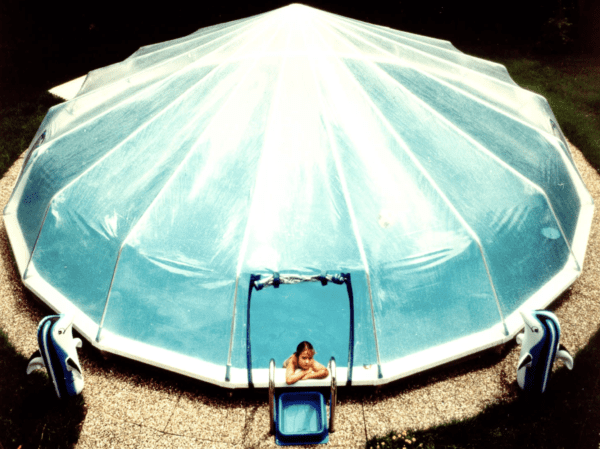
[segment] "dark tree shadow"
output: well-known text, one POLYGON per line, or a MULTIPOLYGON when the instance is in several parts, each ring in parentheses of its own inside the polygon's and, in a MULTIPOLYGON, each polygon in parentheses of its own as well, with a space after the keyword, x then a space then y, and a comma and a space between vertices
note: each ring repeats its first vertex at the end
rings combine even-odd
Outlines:
POLYGON ((86 413, 86 409, 82 395, 65 399, 58 399, 51 381, 45 373, 38 371, 26 376, 27 358, 17 353, 0 330, 0 371, 2 378, 0 385, 0 446, 5 449, 50 448, 71 448, 77 442, 86 413))
MULTIPOLYGON (((563 367, 557 370, 550 379, 546 392, 541 395, 518 393, 516 399, 512 401, 502 402, 489 406, 484 412, 470 419, 416 432, 410 432, 415 437, 417 445, 422 443, 426 448, 566 448, 581 448, 598 449, 600 440, 600 331, 593 336, 588 345, 576 355, 573 372, 563 367)), ((396 447, 392 433, 386 437, 370 440, 366 447, 375 447, 378 441, 388 442, 385 447, 396 447)), ((519 390, 514 382, 508 387, 519 390)))

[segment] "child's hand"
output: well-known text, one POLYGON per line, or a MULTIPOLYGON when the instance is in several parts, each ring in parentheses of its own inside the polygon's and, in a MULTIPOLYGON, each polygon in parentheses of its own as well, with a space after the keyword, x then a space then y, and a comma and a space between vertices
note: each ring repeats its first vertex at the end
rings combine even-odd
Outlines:
POLYGON ((305 371, 303 376, 302 379, 310 379, 311 377, 315 372, 312 368, 310 368, 305 371))

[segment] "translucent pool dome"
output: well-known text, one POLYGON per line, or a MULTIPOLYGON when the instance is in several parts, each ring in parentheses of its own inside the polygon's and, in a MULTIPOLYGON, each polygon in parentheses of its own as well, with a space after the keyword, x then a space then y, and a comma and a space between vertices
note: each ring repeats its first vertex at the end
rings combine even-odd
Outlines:
POLYGON ((575 166, 557 122, 545 98, 516 86, 503 66, 466 55, 445 41, 409 34, 295 4, 249 18, 205 28, 183 38, 142 48, 124 61, 89 73, 75 97, 50 109, 28 151, 13 194, 3 214, 23 283, 57 312, 75 312, 74 327, 95 347, 229 388, 266 387, 269 359, 275 358, 278 368, 303 339, 314 344, 321 364, 335 356, 340 385, 380 385, 506 342, 523 327, 519 311, 545 307, 573 283, 581 272, 594 206, 575 166))

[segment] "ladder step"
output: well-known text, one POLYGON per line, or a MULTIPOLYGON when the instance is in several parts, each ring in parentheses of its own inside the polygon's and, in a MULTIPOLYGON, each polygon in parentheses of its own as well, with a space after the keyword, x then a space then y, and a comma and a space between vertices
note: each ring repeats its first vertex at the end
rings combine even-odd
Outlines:
POLYGON ((312 391, 300 391, 296 392, 286 392, 282 393, 278 396, 276 409, 276 442, 280 445, 319 444, 327 443, 329 439, 327 424, 327 411, 325 401, 323 396, 320 392, 312 391))

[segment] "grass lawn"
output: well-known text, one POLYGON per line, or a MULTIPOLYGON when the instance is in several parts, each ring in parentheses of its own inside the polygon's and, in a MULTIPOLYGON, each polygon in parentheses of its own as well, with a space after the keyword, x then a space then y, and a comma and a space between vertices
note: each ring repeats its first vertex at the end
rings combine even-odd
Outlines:
MULTIPOLYGON (((512 403, 494 405, 475 418, 427 430, 400 435, 395 433, 368 441, 366 447, 428 447, 432 448, 519 447, 561 447, 598 448, 600 428, 600 394, 598 383, 600 376, 600 336, 598 333, 586 348, 577 355, 573 373, 562 369, 552 378, 549 390, 542 398, 522 397, 512 403)), ((44 448, 71 447, 77 440, 80 426, 85 414, 85 407, 81 398, 59 402, 47 377, 41 373, 25 376, 26 358, 16 353, 0 330, 0 367, 3 377, 0 387, 0 449, 36 447, 44 448)), ((596 169, 600 169, 600 64, 598 60, 575 56, 540 59, 515 55, 490 56, 476 51, 466 52, 505 64, 515 81, 527 89, 537 92, 547 98, 565 135, 577 146, 596 169)), ((48 108, 59 102, 41 88, 22 95, 6 95, 0 106, 0 174, 4 173, 28 146, 48 108)))
POLYGON ((21 98, 15 99, 12 95, 7 99, 1 102, 0 111, 0 175, 4 174, 29 145, 44 117, 50 107, 61 102, 45 91, 23 93, 21 98))
POLYGON ((577 147, 581 150, 590 164, 598 170, 600 166, 600 58, 584 58, 574 56, 544 60, 537 60, 525 58, 517 58, 498 61, 505 64, 514 81, 523 87, 540 94, 547 99, 565 136, 577 147))

